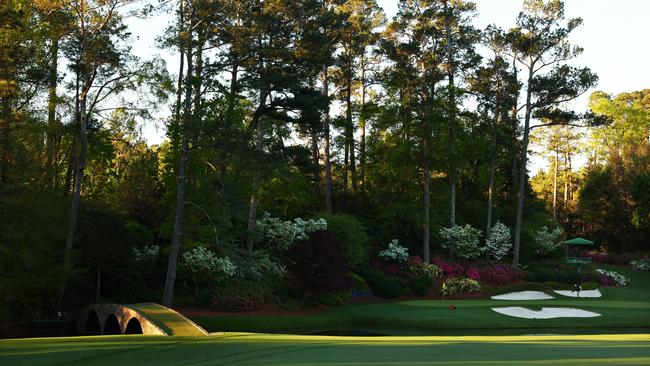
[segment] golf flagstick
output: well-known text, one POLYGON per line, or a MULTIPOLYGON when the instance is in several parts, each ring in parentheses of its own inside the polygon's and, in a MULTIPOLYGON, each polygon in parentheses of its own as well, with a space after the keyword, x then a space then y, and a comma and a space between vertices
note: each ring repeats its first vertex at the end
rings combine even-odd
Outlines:
POLYGON ((445 283, 443 281, 442 287, 443 299, 443 303, 445 299, 445 295, 446 289, 447 287, 445 283))

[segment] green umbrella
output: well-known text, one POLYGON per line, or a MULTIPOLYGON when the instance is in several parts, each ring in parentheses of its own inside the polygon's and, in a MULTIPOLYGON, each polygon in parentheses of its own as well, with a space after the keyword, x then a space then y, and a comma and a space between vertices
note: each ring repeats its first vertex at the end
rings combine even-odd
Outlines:
POLYGON ((572 245, 594 245, 594 242, 591 241, 580 237, 576 237, 578 238, 575 238, 565 241, 565 244, 572 245))

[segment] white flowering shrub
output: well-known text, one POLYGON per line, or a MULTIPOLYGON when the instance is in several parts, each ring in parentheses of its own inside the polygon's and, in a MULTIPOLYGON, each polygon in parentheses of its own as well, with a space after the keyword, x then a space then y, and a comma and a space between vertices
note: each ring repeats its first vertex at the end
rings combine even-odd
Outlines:
POLYGON ((501 259, 507 255, 510 251, 512 247, 511 232, 509 228, 505 225, 498 221, 491 229, 488 237, 486 241, 486 249, 490 256, 496 259, 501 259))
POLYGON ((228 257, 219 258, 215 253, 204 247, 198 247, 183 253, 183 258, 182 265, 191 275, 195 282, 200 282, 199 279, 214 279, 218 276, 231 277, 236 273, 237 268, 228 257))
POLYGON ((631 265, 633 270, 640 271, 650 271, 650 261, 645 259, 639 259, 641 260, 631 261, 630 264, 631 265))
POLYGON ((480 244, 481 230, 474 228, 468 224, 467 225, 461 226, 457 225, 451 228, 441 228, 439 232, 442 241, 441 243, 442 247, 448 250, 452 256, 468 259, 478 258, 485 250, 480 244))
POLYGON ((535 242, 537 249, 536 248, 537 253, 544 255, 549 253, 559 248, 562 244, 562 234, 558 226, 551 231, 545 225, 535 233, 535 242))
POLYGON ((625 286, 629 284, 630 283, 630 279, 614 271, 610 271, 602 269, 596 269, 596 273, 597 272, 603 276, 609 277, 612 281, 613 280, 617 287, 618 286, 625 286))
POLYGON ((295 240, 298 241, 307 239, 308 234, 316 231, 327 230, 327 223, 322 217, 316 220, 312 219, 304 220, 300 218, 295 218, 293 224, 296 235, 295 240))
POLYGON ((296 217, 293 222, 289 221, 283 221, 278 218, 271 217, 269 213, 265 213, 256 223, 256 229, 263 240, 276 247, 281 250, 287 250, 294 242, 307 239, 308 235, 313 232, 327 229, 327 223, 323 218, 315 220, 311 219, 305 220, 296 217))
POLYGON ((398 239, 393 239, 389 244, 387 249, 379 252, 379 257, 385 260, 394 261, 400 263, 407 261, 409 255, 408 253, 408 249, 399 245, 398 239))
POLYGON ((238 259, 237 264, 237 277, 253 280, 259 280, 265 277, 281 278, 285 276, 287 271, 284 265, 280 263, 279 259, 266 253, 255 252, 253 253, 246 253, 247 255, 238 259))
POLYGON ((146 245, 142 247, 133 247, 131 251, 131 257, 133 262, 138 265, 144 265, 153 263, 157 258, 160 251, 160 247, 156 245, 146 245))

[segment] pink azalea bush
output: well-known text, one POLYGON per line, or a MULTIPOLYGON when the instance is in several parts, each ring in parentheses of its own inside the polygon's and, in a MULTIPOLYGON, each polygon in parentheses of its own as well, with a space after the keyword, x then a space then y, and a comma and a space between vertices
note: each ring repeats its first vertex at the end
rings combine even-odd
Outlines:
POLYGON ((499 262, 494 262, 478 267, 474 265, 458 263, 448 262, 439 257, 434 257, 431 262, 441 268, 445 277, 466 277, 475 280, 480 280, 487 283, 498 285, 506 285, 522 279, 524 274, 521 271, 512 269, 510 266, 499 262))
POLYGON ((590 258, 595 262, 606 262, 608 258, 608 253, 604 251, 597 251, 593 250, 595 251, 587 251, 580 253, 585 257, 590 258))
POLYGON ((482 267, 480 270, 480 274, 483 281, 486 282, 498 285, 505 285, 519 280, 523 277, 523 273, 521 271, 513 269, 509 266, 502 263, 494 262, 489 265, 482 267))
POLYGON ((465 269, 465 275, 469 278, 473 279, 474 280, 481 280, 481 276, 479 271, 480 270, 474 267, 469 267, 465 269))

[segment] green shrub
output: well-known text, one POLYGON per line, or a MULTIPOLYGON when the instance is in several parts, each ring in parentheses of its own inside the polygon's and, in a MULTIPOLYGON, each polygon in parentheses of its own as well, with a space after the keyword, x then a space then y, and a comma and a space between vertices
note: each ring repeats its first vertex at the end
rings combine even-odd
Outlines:
POLYGON ((362 290, 369 290, 370 288, 366 280, 357 274, 351 271, 350 275, 352 279, 353 283, 353 289, 362 290))
POLYGON ((353 267, 366 264, 369 258, 370 244, 370 240, 362 223, 352 215, 344 214, 325 214, 321 215, 327 222, 328 230, 332 232, 337 239, 343 244, 344 250, 344 255, 348 263, 353 267))
POLYGON ((369 267, 363 269, 359 272, 366 280, 374 295, 387 298, 393 298, 402 294, 402 283, 398 277, 385 274, 375 268, 369 267))
POLYGON ((476 292, 481 291, 480 284, 475 280, 468 278, 450 278, 444 281, 444 285, 441 291, 445 295, 450 295, 464 293, 476 292))
POLYGON ((538 291, 545 292, 549 291, 549 287, 544 284, 540 283, 527 283, 523 284, 519 284, 500 287, 487 287, 483 289, 491 296, 503 294, 512 292, 527 291, 538 291))
POLYGON ((286 297, 287 298, 282 298, 277 300, 277 305, 282 309, 287 311, 291 311, 295 310, 299 308, 299 304, 298 301, 292 298, 286 297))
POLYGON ((414 278, 409 281, 409 287, 411 291, 414 295, 421 296, 426 296, 428 288, 432 285, 431 279, 424 277, 419 278, 414 278))
MULTIPOLYGON (((557 283, 559 282, 552 281, 548 281, 550 282, 545 282, 544 285, 545 285, 551 289, 556 290, 574 290, 575 288, 575 284, 557 283)), ((593 290, 597 289, 600 285, 599 283, 591 282, 585 282, 580 285, 582 290, 593 290)))
POLYGON ((564 284, 573 284, 582 282, 581 277, 574 268, 562 268, 542 267, 540 268, 533 268, 529 269, 524 276, 524 279, 529 282, 556 282, 564 284))
POLYGON ((409 264, 408 271, 416 278, 423 278, 429 280, 431 280, 442 277, 442 270, 437 265, 428 263, 421 263, 413 262, 409 264))
POLYGON ((272 296, 271 292, 267 287, 255 282, 246 282, 242 281, 237 283, 231 283, 218 286, 214 291, 210 307, 220 311, 235 312, 247 312, 257 310, 263 306, 272 296))
POLYGON ((326 294, 321 294, 319 297, 319 302, 325 305, 339 305, 343 304, 343 299, 340 295, 333 293, 324 293, 326 294))

